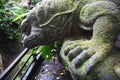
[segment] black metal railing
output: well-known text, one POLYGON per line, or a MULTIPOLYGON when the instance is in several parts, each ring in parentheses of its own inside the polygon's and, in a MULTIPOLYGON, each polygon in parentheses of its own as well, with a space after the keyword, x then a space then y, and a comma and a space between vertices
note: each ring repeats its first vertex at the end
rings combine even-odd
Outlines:
POLYGON ((3 73, 1 73, 0 78, 0 80, 9 80, 7 79, 12 80, 16 80, 16 79, 21 72, 26 66, 26 65, 32 56, 33 60, 32 61, 24 71, 24 72, 20 77, 19 75, 20 80, 34 80, 35 79, 35 75, 37 71, 36 72, 37 69, 40 65, 43 60, 41 57, 41 53, 39 49, 36 55, 33 55, 31 52, 29 56, 21 67, 22 68, 19 68, 15 73, 14 71, 15 74, 12 73, 12 72, 19 63, 22 58, 28 53, 29 53, 29 49, 25 48, 23 48, 21 52, 20 52, 18 57, 7 67, 3 73), (10 76, 11 75, 13 76, 10 76))

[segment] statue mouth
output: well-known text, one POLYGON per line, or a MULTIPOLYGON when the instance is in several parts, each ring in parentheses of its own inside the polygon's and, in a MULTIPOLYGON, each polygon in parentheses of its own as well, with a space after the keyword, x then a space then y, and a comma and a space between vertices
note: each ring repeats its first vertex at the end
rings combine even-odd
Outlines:
POLYGON ((32 36, 28 38, 26 38, 23 42, 24 46, 31 49, 32 48, 36 47, 37 46, 41 44, 39 44, 40 38, 39 40, 38 35, 33 35, 35 36, 32 36))

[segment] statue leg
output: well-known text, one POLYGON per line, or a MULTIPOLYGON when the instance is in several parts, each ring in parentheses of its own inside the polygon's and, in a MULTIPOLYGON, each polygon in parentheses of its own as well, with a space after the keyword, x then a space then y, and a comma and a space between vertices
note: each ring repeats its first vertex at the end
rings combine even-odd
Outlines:
POLYGON ((118 22, 117 18, 114 17, 110 15, 104 15, 106 16, 102 16, 97 19, 93 26, 93 35, 91 40, 81 41, 79 40, 75 41, 71 41, 65 42, 62 48, 60 53, 62 58, 65 62, 66 66, 69 66, 67 67, 70 71, 71 69, 71 72, 75 73, 80 76, 85 77, 89 72, 95 65, 106 57, 110 52, 114 44, 118 31, 119 29, 120 31, 120 27, 118 25, 119 22, 118 22))

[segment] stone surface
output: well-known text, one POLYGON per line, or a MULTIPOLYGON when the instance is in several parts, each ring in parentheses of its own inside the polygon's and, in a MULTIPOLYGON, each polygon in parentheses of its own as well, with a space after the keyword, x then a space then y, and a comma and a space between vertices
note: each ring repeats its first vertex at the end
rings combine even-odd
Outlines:
POLYGON ((79 73, 81 73, 78 67, 78 69, 75 68, 74 63, 72 60, 71 64, 68 59, 68 57, 67 57, 62 54, 61 54, 63 61, 62 59, 63 64, 65 64, 67 70, 68 68, 70 72, 71 72, 74 79, 72 80, 118 80, 120 79, 119 77, 119 70, 120 68, 119 69, 120 66, 116 68, 113 67, 117 66, 120 62, 120 49, 117 48, 113 48, 109 55, 110 56, 108 56, 103 60, 96 65, 92 70, 92 71, 89 72, 85 77, 80 75, 79 73), (115 73, 115 69, 118 70, 118 72, 116 71, 115 73))

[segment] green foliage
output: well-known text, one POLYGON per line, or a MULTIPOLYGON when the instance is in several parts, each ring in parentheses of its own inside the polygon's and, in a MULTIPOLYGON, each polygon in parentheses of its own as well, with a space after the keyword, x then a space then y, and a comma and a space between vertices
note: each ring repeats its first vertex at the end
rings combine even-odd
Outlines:
POLYGON ((7 5, 6 10, 9 11, 10 15, 11 13, 12 20, 16 19, 17 17, 26 13, 27 12, 27 8, 26 8, 22 6, 17 2, 12 1, 12 2, 7 3, 7 5), (11 8, 11 6, 12 6, 12 7, 11 8))
POLYGON ((35 48, 32 49, 32 54, 35 55, 36 55, 38 50, 35 48))
POLYGON ((40 0, 32 0, 32 3, 37 4, 35 3, 42 1, 40 0))
POLYGON ((59 50, 61 46, 62 42, 58 42, 60 41, 53 43, 55 44, 48 45, 40 46, 40 49, 42 53, 42 57, 47 60, 50 60, 52 56, 53 55, 52 50, 56 49, 59 50))
POLYGON ((4 4, 9 1, 7 0, 0 0, 0 8, 4 7, 4 4))
MULTIPOLYGON (((43 53, 42 54, 43 59, 48 60, 50 60, 52 56, 52 50, 56 49, 60 46, 59 43, 59 42, 56 42, 53 44, 40 46, 37 50, 37 48, 34 48, 31 50, 33 55, 36 55, 37 54, 39 50, 43 53)), ((62 43, 60 43, 60 44, 61 44, 62 43)))
POLYGON ((19 40, 20 36, 20 30, 18 26, 19 26, 20 21, 18 22, 14 22, 17 20, 15 20, 18 16, 23 14, 27 12, 27 9, 19 5, 18 2, 14 2, 14 1, 7 3, 7 1, 5 0, 0 0, 0 8, 1 6, 0 11, 0 30, 2 30, 7 36, 7 38, 17 40, 19 40))
POLYGON ((52 43, 51 45, 41 46, 40 45, 40 49, 42 53, 42 57, 45 59, 50 60, 52 56, 51 53, 52 49, 54 49, 54 45, 52 43))
POLYGON ((27 16, 28 13, 22 13, 24 14, 20 15, 13 20, 14 22, 20 20, 22 20, 23 17, 27 16))
POLYGON ((52 56, 52 50, 58 48, 57 43, 53 43, 55 44, 47 45, 40 46, 38 50, 37 48, 33 48, 32 50, 32 54, 35 55, 39 52, 38 51, 40 48, 40 50, 42 53, 42 55, 43 59, 48 60, 50 60, 52 56))

